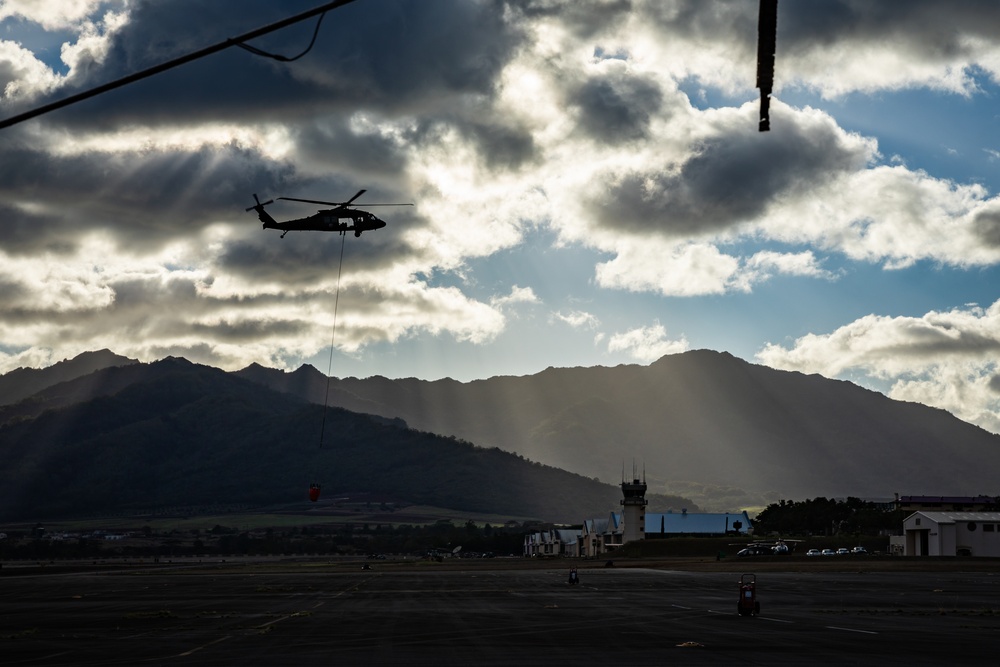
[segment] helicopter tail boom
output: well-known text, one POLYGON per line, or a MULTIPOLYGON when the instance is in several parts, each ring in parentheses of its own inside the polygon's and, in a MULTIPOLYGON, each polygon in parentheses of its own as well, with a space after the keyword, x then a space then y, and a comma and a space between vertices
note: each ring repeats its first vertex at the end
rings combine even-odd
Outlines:
POLYGON ((272 228, 277 228, 277 222, 263 208, 269 204, 273 203, 273 199, 262 203, 260 202, 256 193, 253 194, 256 204, 253 206, 246 208, 247 213, 252 210, 257 212, 259 219, 263 224, 263 229, 272 228))

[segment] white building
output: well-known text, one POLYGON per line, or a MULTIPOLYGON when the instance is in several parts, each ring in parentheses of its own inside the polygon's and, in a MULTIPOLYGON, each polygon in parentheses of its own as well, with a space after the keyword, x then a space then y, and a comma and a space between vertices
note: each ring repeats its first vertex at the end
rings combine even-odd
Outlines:
POLYGON ((615 549, 623 544, 623 538, 624 518, 622 513, 611 512, 607 519, 589 519, 584 521, 580 539, 579 555, 587 557, 594 557, 615 549))
POLYGON ((1000 557, 1000 512, 948 512, 918 511, 908 516, 903 523, 905 541, 904 556, 973 556, 1000 557))
POLYGON ((579 556, 581 530, 569 528, 554 528, 525 535, 523 555, 527 557, 549 557, 560 556, 575 557, 579 556))

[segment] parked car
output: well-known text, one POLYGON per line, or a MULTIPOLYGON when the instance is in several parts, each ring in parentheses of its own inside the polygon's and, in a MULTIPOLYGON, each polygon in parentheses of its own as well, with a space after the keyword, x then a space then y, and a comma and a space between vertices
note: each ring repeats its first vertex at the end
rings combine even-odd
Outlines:
POLYGON ((868 553, 866 549, 864 547, 860 546, 855 546, 851 551, 852 554, 860 555, 864 555, 868 553))
POLYGON ((840 548, 836 551, 837 555, 847 555, 851 553, 849 549, 845 548, 840 548))
POLYGON ((833 549, 827 548, 822 550, 822 552, 821 552, 823 556, 832 556, 836 555, 836 553, 833 549))
POLYGON ((809 549, 806 554, 806 555, 810 557, 815 556, 820 556, 821 554, 820 550, 818 549, 812 548, 814 549, 809 549))

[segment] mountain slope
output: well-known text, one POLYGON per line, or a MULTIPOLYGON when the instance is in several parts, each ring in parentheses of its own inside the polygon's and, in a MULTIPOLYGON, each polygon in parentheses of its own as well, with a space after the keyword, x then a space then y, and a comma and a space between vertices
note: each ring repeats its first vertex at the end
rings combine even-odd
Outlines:
POLYGON ((85 352, 70 360, 65 360, 43 369, 19 368, 0 376, 0 405, 12 404, 56 384, 74 379, 104 368, 138 363, 136 361, 113 353, 106 349, 94 352, 85 352))
MULTIPOLYGON (((471 382, 345 378, 331 380, 330 404, 403 419, 414 428, 460 437, 584 475, 614 479, 621 467, 635 461, 645 468, 653 490, 668 490, 688 495, 700 487, 705 495, 692 498, 702 506, 713 506, 709 495, 728 489, 732 502, 825 496, 891 497, 892 493, 967 494, 996 492, 993 472, 1000 466, 1000 438, 941 411, 918 404, 896 401, 849 383, 753 365, 724 353, 702 350, 664 357, 648 366, 549 369, 532 376, 495 378, 471 382)), ((321 403, 326 379, 314 369, 304 368, 290 375, 257 367, 238 372, 244 377, 321 403)))
POLYGON ((154 363, 104 370, 62 385, 55 393, 74 399, 0 425, 0 510, 5 518, 38 518, 197 505, 304 503, 307 484, 318 480, 328 495, 365 491, 421 504, 569 522, 602 515, 619 505, 620 491, 615 487, 523 459, 515 455, 405 428, 401 422, 310 404, 292 395, 275 392, 222 371, 173 358, 154 363), (96 397, 84 399, 80 387, 85 384, 101 391, 96 397), (323 443, 318 436, 324 422, 323 443))

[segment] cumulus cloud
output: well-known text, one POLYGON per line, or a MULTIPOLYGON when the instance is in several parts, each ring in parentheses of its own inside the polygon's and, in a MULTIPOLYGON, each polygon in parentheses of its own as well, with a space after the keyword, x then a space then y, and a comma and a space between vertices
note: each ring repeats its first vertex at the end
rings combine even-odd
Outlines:
POLYGON ((821 264, 812 251, 804 251, 796 253, 781 253, 770 251, 761 251, 748 258, 746 262, 747 271, 740 276, 746 283, 745 289, 749 290, 753 283, 765 281, 775 274, 820 278, 831 280, 836 278, 836 274, 822 268, 821 264))
POLYGON ((13 98, 26 98, 33 99, 37 93, 55 88, 59 82, 58 76, 53 73, 49 67, 36 58, 32 52, 13 42, 0 40, 0 95, 0 100, 5 102, 13 98))
POLYGON ((674 340, 668 339, 665 327, 658 322, 648 327, 642 327, 611 335, 608 341, 608 351, 613 352, 624 352, 634 359, 644 362, 650 362, 660 358, 665 355, 676 354, 686 351, 689 347, 688 341, 684 337, 674 340))
POLYGON ((509 294, 502 296, 493 297, 490 301, 494 307, 501 308, 517 304, 539 304, 540 300, 535 293, 530 287, 520 287, 515 285, 509 294))
POLYGON ((6 0, 0 8, 0 21, 10 18, 16 18, 33 22, 38 24, 49 31, 74 28, 86 19, 105 7, 121 5, 122 2, 109 2, 109 0, 6 0))
POLYGON ((669 162, 653 162, 640 169, 619 170, 596 174, 591 187, 596 192, 587 203, 596 209, 600 226, 614 231, 681 237, 720 233, 762 218, 776 199, 796 199, 815 193, 815 184, 823 179, 834 179, 863 170, 873 157, 873 144, 842 131, 828 115, 813 113, 795 113, 780 133, 756 134, 746 132, 746 114, 735 113, 721 114, 705 114, 701 136, 687 146, 685 152, 674 154, 669 162))
POLYGON ((991 37, 1000 26, 1000 16, 989 3, 967 0, 942 5, 932 0, 919 0, 902 6, 895 3, 857 3, 846 0, 824 0, 816 3, 787 3, 782 6, 778 38, 779 59, 789 79, 805 82, 827 95, 840 95, 848 92, 927 86, 964 94, 975 92, 976 84, 972 74, 973 66, 982 68, 995 80, 1000 74, 1000 63, 996 41, 991 37))
POLYGON ((552 318, 565 323, 574 328, 581 328, 596 329, 600 324, 600 319, 592 313, 576 310, 565 312, 560 311, 552 314, 552 318))
POLYGON ((1000 399, 995 388, 998 370, 996 360, 1000 347, 1000 300, 985 309, 974 306, 943 312, 932 311, 921 317, 894 317, 869 315, 843 326, 828 334, 809 334, 798 339, 789 347, 769 343, 757 353, 757 360, 771 367, 836 377, 855 372, 893 383, 888 396, 899 399, 916 401, 948 410, 960 418, 1000 433, 1000 399))

